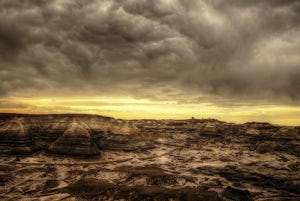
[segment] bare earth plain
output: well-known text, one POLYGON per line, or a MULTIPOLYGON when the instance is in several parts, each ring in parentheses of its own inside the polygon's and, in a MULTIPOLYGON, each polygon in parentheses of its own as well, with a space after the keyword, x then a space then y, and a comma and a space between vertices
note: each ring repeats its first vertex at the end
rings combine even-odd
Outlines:
POLYGON ((180 200, 191 201, 195 200, 212 201, 242 201, 257 200, 261 201, 300 200, 300 126, 289 127, 256 122, 250 122, 243 124, 228 123, 212 119, 160 120, 124 120, 96 115, 65 114, 55 115, 0 114, 0 200, 52 201, 59 200, 74 201, 95 200, 170 201, 180 200))

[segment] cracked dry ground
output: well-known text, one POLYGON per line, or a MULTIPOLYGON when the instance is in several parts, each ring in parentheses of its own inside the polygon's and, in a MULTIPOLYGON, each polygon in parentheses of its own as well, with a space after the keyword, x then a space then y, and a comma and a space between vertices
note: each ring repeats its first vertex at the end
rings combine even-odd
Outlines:
POLYGON ((148 200, 237 200, 245 201, 250 200, 300 200, 300 176, 299 172, 300 134, 300 127, 291 127, 277 126, 266 123, 231 124, 211 119, 171 120, 142 120, 128 121, 93 115, 11 115, 1 115, 0 130, 0 200, 74 200, 135 200, 139 201, 148 200))

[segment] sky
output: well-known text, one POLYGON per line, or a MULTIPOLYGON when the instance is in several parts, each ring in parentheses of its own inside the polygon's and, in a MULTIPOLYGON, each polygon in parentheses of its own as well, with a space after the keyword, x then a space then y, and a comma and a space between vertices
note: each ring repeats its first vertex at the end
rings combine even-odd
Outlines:
POLYGON ((35 113, 91 113, 129 119, 152 118, 158 119, 215 118, 229 122, 266 121, 277 124, 300 125, 300 0, 144 0, 0 0, 0 112, 35 113))

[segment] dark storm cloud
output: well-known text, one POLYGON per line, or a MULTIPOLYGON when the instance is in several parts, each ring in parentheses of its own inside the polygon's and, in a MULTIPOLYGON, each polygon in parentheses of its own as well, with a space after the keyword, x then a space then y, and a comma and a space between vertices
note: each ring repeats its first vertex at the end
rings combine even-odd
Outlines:
POLYGON ((5 96, 15 93, 37 93, 50 96, 77 95, 121 95, 153 99, 172 99, 181 102, 185 99, 220 103, 220 98, 236 102, 259 102, 292 104, 299 103, 300 79, 299 59, 300 45, 300 29, 299 25, 300 15, 300 1, 262 0, 258 1, 216 0, 209 1, 181 0, 151 1, 147 0, 105 1, 69 1, 65 0, 47 1, 39 0, 33 1, 2 0, 0 4, 0 95, 5 96))

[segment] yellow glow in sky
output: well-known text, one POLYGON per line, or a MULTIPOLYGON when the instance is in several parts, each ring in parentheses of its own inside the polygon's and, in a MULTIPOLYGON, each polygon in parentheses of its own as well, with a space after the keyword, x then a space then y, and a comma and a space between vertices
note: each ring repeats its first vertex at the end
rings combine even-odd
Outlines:
POLYGON ((300 125, 300 107, 275 105, 253 106, 245 106, 223 107, 214 105, 209 103, 187 104, 180 104, 175 101, 152 101, 144 99, 134 99, 129 97, 119 98, 103 98, 99 97, 100 98, 18 98, 11 98, 7 100, 11 105, 16 105, 16 107, 12 107, 0 108, 1 112, 34 113, 73 113, 96 114, 115 117, 115 118, 134 119, 152 118, 153 119, 187 119, 192 117, 199 118, 214 118, 225 121, 239 123, 243 123, 249 121, 255 121, 270 122, 275 124, 290 125, 300 125))

